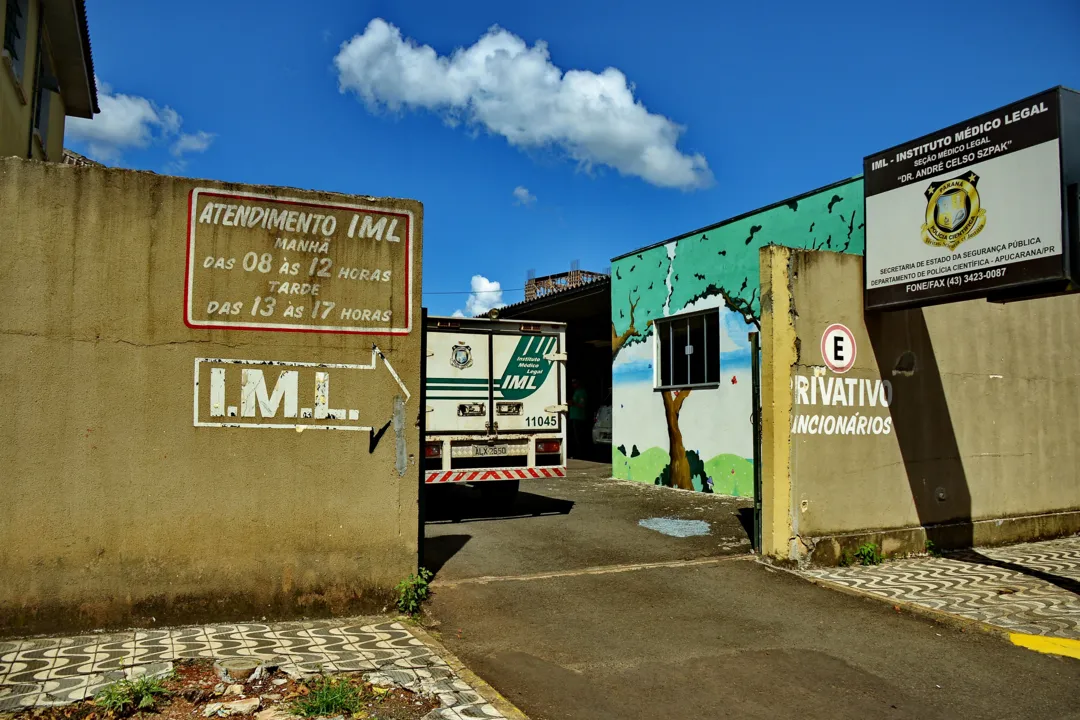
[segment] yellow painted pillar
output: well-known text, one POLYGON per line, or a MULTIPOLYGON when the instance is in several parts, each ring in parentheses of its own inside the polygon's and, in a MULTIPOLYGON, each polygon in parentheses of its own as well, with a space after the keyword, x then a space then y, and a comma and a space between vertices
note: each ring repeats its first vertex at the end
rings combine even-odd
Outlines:
POLYGON ((791 370, 797 361, 796 336, 793 316, 790 269, 793 253, 789 247, 767 246, 760 249, 762 368, 762 554, 785 559, 795 559, 792 511, 791 464, 791 437, 790 432, 792 405, 791 370))

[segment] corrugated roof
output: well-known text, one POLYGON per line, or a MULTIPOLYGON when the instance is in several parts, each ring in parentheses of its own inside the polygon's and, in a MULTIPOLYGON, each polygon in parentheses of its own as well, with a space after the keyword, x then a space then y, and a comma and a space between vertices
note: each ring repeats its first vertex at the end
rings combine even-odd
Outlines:
POLYGON ((90 37, 88 27, 88 20, 86 10, 85 0, 75 0, 77 12, 77 16, 80 24, 79 30, 82 37, 83 49, 86 62, 91 100, 94 113, 100 113, 96 82, 96 76, 94 70, 90 37))
MULTIPOLYGON (((500 315, 509 310, 513 311, 530 307, 541 307, 547 302, 557 298, 561 301, 579 294, 583 294, 587 291, 594 291, 605 285, 610 286, 610 275, 606 275, 590 281, 586 281, 573 287, 557 290, 531 300, 524 300, 499 308, 500 315)), ((486 315, 479 315, 475 317, 486 317, 486 315)))

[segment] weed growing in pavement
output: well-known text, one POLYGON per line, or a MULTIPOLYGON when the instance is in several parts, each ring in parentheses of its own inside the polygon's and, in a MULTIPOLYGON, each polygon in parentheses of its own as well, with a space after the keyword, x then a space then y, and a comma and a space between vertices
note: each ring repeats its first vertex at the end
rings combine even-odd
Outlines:
POLYGON ((397 606, 400 611, 409 615, 414 615, 418 613, 423 602, 429 597, 430 591, 429 583, 433 576, 431 572, 425 568, 420 568, 417 575, 410 574, 408 578, 400 582, 396 587, 398 598, 396 602, 397 606))
POLYGON ((873 543, 867 542, 862 545, 855 551, 854 556, 859 563, 864 566, 877 565, 882 563, 885 558, 880 551, 877 545, 873 543))
POLYGON ((146 677, 142 677, 136 680, 122 680, 111 684, 103 688, 95 694, 94 701, 95 705, 102 708, 107 714, 114 716, 122 716, 134 711, 152 710, 158 696, 163 697, 169 694, 160 679, 146 677))
POLYGON ((941 557, 943 552, 939 549, 933 541, 928 539, 925 543, 925 549, 927 554, 933 557, 941 557))
POLYGON ((308 718, 324 716, 331 717, 344 714, 355 715, 363 710, 366 697, 363 689, 350 683, 346 677, 322 677, 314 680, 307 686, 310 691, 307 696, 297 700, 291 710, 293 714, 308 718))

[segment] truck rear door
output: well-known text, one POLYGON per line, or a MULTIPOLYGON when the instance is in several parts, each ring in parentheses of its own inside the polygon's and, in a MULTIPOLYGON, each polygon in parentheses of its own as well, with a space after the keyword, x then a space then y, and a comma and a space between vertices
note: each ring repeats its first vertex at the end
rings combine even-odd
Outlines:
POLYGON ((560 351, 559 334, 517 334, 509 335, 495 334, 493 338, 493 361, 495 384, 494 420, 500 433, 519 432, 540 432, 557 433, 561 431, 562 419, 560 413, 547 411, 560 403, 561 365, 545 357, 560 351))
POLYGON ((454 330, 435 330, 429 332, 427 343, 428 347, 426 392, 428 406, 432 408, 427 420, 429 431, 462 433, 486 433, 491 410, 491 388, 489 334, 454 330))

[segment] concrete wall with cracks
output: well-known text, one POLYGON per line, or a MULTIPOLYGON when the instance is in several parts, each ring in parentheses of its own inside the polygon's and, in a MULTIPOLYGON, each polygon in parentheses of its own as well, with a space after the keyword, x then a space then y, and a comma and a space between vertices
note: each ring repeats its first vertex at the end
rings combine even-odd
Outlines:
POLYGON ((833 563, 865 541, 876 542, 887 553, 922 552, 928 539, 940 548, 987 545, 1060 536, 1080 531, 1080 446, 1074 441, 1080 434, 1080 356, 1072 350, 1080 340, 1080 296, 1065 296, 998 305, 980 300, 864 316, 862 301, 862 257, 770 247, 762 249, 763 412, 765 551, 787 559, 833 563), (822 334, 832 323, 842 323, 854 333, 857 351, 853 368, 839 375, 826 367, 821 350, 822 334))
MULTIPOLYGON (((0 636, 73 629, 371 611, 385 608, 394 584, 417 567, 417 469, 422 207, 413 201, 190 180, 129 171, 10 160, 0 159, 0 215, 6 224, 0 259, 0 479, 0 636), (411 256, 368 237, 340 250, 355 262, 394 268, 394 280, 410 271, 411 293, 398 281, 364 292, 371 308, 382 292, 397 324, 403 307, 412 317, 412 331, 394 335, 275 331, 236 328, 198 329, 185 322, 190 203, 196 186, 216 192, 343 206, 360 205, 411 216, 411 256), (227 360, 292 363, 258 375, 221 362, 227 360), (360 426, 391 426, 379 443, 360 426), (302 388, 290 396, 278 372, 302 388), (332 420, 343 429, 314 431, 332 420)), ((228 296, 235 286, 279 276, 273 233, 244 235, 274 254, 274 268, 260 280, 222 273, 206 291, 228 296)), ((204 237, 224 256, 231 237, 216 229, 204 237)), ((277 316, 314 299, 279 296, 277 316)), ((344 225, 328 240, 344 244, 344 225)))

